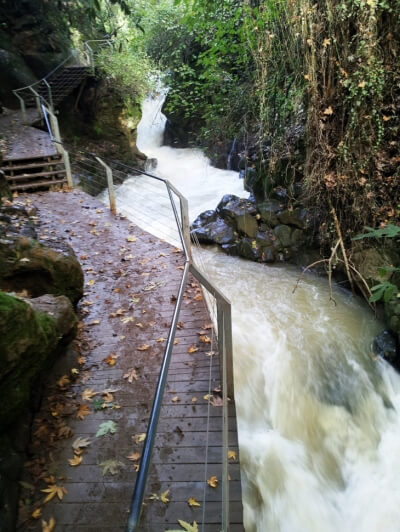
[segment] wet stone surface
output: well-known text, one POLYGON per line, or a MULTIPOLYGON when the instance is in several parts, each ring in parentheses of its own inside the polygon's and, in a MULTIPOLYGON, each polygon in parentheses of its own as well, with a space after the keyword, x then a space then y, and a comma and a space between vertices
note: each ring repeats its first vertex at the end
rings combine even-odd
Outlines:
MULTIPOLYGON (((42 241, 62 238, 73 247, 85 273, 84 295, 78 304, 78 336, 66 355, 51 371, 40 411, 34 419, 31 445, 22 482, 19 521, 22 530, 42 531, 42 520, 49 524, 54 518, 57 531, 110 531, 125 530, 138 465, 158 375, 181 278, 184 259, 182 252, 148 234, 122 217, 114 216, 97 200, 78 190, 70 192, 49 192, 28 196, 37 208, 41 224, 38 230, 42 241)), ((177 519, 202 524, 203 496, 206 502, 205 531, 220 531, 221 485, 211 489, 204 480, 214 475, 221 479, 222 410, 219 406, 219 361, 213 344, 214 336, 200 287, 190 278, 183 303, 147 488, 140 531, 158 531, 179 528, 177 519), (205 470, 206 434, 209 440, 209 464, 205 470), (201 506, 188 506, 189 497, 195 498, 201 506), (169 502, 160 500, 162 492, 169 502)), ((235 452, 230 469, 232 531, 243 530, 235 410, 230 404, 229 448, 235 452)))

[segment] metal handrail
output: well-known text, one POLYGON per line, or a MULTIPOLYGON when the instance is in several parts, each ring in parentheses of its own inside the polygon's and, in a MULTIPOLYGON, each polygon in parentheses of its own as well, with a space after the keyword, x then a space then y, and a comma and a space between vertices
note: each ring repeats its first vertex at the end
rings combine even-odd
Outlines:
MULTIPOLYGON (((45 76, 39 80, 27 86, 21 87, 12 91, 15 96, 19 99, 24 120, 26 123, 26 103, 22 95, 24 91, 28 91, 32 92, 35 98, 39 98, 39 104, 37 104, 38 110, 40 113, 40 104, 43 103, 48 106, 54 111, 53 99, 52 94, 51 87, 49 83, 50 78, 64 66, 73 58, 78 58, 79 50, 74 49, 67 57, 45 76), (43 84, 47 88, 48 98, 49 102, 43 96, 38 94, 34 89, 43 84)), ((97 40, 90 40, 83 43, 84 54, 86 57, 87 65, 91 67, 94 71, 95 66, 94 61, 95 56, 93 50, 89 44, 94 42, 99 43, 101 42, 112 47, 112 41, 105 39, 99 39, 97 40), (84 51, 87 47, 88 52, 84 51)))
MULTIPOLYGON (((228 396, 233 398, 234 394, 233 385, 233 379, 231 305, 229 300, 199 271, 192 261, 187 199, 166 179, 118 162, 118 166, 126 167, 127 173, 134 173, 144 175, 164 183, 167 190, 185 257, 184 268, 171 324, 155 393, 137 476, 131 502, 130 512, 127 527, 127 532, 135 532, 139 524, 141 512, 150 465, 162 404, 180 311, 189 273, 193 275, 205 289, 211 293, 217 301, 218 341, 220 357, 220 369, 222 380, 223 404, 223 447, 227 450, 228 442, 228 425, 227 412, 228 396), (172 193, 179 198, 181 210, 181 220, 179 217, 172 193)), ((227 532, 229 528, 229 492, 228 459, 226 451, 223 455, 223 495, 222 528, 223 532, 227 532)), ((46 124, 52 141, 63 146, 56 125, 57 119, 46 107, 42 106, 46 124), (54 134, 52 126, 56 128, 54 134), (45 116, 49 111, 49 117, 45 116)), ((85 152, 91 156, 99 160, 92 152, 85 152)), ((108 167, 114 163, 109 161, 108 167)))

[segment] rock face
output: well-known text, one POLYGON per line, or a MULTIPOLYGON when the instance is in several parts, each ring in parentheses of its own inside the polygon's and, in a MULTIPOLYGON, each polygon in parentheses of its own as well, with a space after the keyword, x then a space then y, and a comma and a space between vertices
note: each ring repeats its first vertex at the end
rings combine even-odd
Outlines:
POLYGON ((24 300, 5 293, 0 292, 0 400, 3 406, 0 412, 0 429, 14 422, 29 401, 31 391, 35 382, 46 366, 53 362, 57 346, 61 338, 66 337, 72 333, 77 322, 71 303, 65 296, 56 297, 47 295, 33 300, 24 300))
POLYGON ((0 208, 0 289, 19 292, 25 290, 34 297, 46 294, 65 295, 74 303, 83 295, 83 273, 80 265, 71 247, 64 242, 56 239, 46 241, 46 244, 38 241, 33 218, 25 208, 14 205, 10 205, 0 208))
POLYGON ((372 347, 374 354, 381 357, 385 358, 388 362, 393 363, 396 361, 397 349, 397 345, 396 338, 390 331, 386 330, 375 337, 372 347))
POLYGON ((191 226, 192 239, 198 239, 200 243, 220 245, 225 252, 231 255, 238 255, 250 260, 269 263, 280 261, 292 260, 296 262, 300 249, 308 240, 309 217, 307 211, 300 206, 289 209, 285 200, 271 199, 258 203, 253 199, 240 198, 234 195, 225 195, 219 203, 215 211, 210 210, 200 214, 191 226))

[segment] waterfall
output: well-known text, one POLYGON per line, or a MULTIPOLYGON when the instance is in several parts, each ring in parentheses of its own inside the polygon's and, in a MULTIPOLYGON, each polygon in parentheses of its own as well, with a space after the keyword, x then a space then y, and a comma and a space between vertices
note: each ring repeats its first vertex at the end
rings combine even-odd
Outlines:
MULTIPOLYGON (((309 274, 293 294, 299 271, 288 265, 265 265, 227 256, 215 248, 203 248, 197 254, 208 275, 232 302, 233 326, 235 393, 238 423, 245 526, 247 532, 392 532, 400 530, 400 377, 386 362, 374 359, 369 349, 374 335, 382 329, 365 304, 337 286, 334 291, 336 306, 330 301, 328 281, 309 274)), ((142 120, 138 128, 138 147, 158 162, 155 173, 170 180, 188 198, 191 220, 206 209, 214 209, 222 196, 227 193, 246 196, 237 172, 214 169, 201 151, 161 146, 165 118, 160 112, 165 95, 161 93, 144 102, 142 120)), ((117 191, 117 200, 124 213, 145 229, 174 243, 176 239, 173 219, 163 189, 137 176, 127 180, 117 191)))

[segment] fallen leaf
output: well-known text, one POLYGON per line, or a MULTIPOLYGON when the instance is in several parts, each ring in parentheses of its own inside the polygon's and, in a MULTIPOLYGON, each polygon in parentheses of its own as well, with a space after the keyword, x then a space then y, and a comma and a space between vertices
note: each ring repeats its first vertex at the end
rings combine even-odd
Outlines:
POLYGON ((134 452, 127 456, 127 457, 129 460, 134 461, 138 461, 140 459, 141 455, 139 452, 134 452))
POLYGON ((117 359, 119 356, 114 353, 110 353, 103 361, 104 362, 110 366, 114 366, 116 363, 117 359))
POLYGON ((188 502, 189 506, 194 507, 198 507, 202 506, 200 504, 195 498, 191 497, 190 497, 187 502, 188 502))
POLYGON ((44 500, 44 503, 48 502, 54 498, 56 495, 60 501, 63 497, 67 492, 67 491, 64 487, 58 486, 54 484, 45 489, 42 489, 41 492, 48 493, 48 494, 44 500))
POLYGON ((211 343, 211 338, 207 335, 201 335, 199 338, 201 342, 206 343, 211 343))
POLYGON ((180 402, 180 398, 177 396, 176 396, 172 398, 172 402, 176 403, 179 402, 180 402))
POLYGON ((139 322, 135 324, 137 325, 136 326, 140 328, 143 328, 143 324, 140 322, 139 322))
POLYGON ((228 450, 227 457, 228 455, 228 460, 232 460, 236 461, 237 457, 236 452, 232 450, 228 450))
POLYGON ((198 294, 193 298, 195 301, 199 301, 203 300, 203 298, 202 294, 198 294))
POLYGON ((124 324, 126 324, 130 322, 134 322, 134 318, 130 316, 131 317, 127 317, 121 318, 121 322, 124 324))
POLYGON ((199 349, 199 348, 193 345, 191 345, 188 350, 188 353, 191 354, 192 354, 198 351, 199 349))
POLYGON ((124 379, 128 379, 128 382, 132 384, 133 380, 138 380, 138 376, 135 370, 133 369, 129 369, 128 372, 123 375, 123 376, 124 379))
POLYGON ((98 392, 94 392, 94 390, 92 389, 85 389, 82 393, 82 400, 87 401, 85 400, 89 400, 90 401, 94 396, 98 395, 98 392))
POLYGON ((70 384, 70 380, 67 375, 63 375, 63 376, 59 378, 57 382, 57 386, 61 388, 62 389, 69 385, 70 384))
POLYGON ((48 523, 46 521, 42 520, 42 532, 52 532, 54 531, 56 526, 56 522, 54 518, 52 517, 51 517, 48 523))
POLYGON ((34 510, 31 515, 34 519, 38 519, 41 516, 42 512, 42 508, 38 508, 34 510))
POLYGON ((135 443, 139 443, 143 442, 146 438, 146 433, 139 433, 141 434, 134 435, 133 438, 135 442, 135 443))
POLYGON ((210 487, 215 488, 216 488, 218 484, 218 480, 216 476, 211 476, 207 481, 207 483, 210 487))
POLYGON ((117 460, 113 459, 109 459, 99 463, 99 466, 103 468, 103 476, 104 476, 108 473, 114 475, 118 473, 120 469, 124 467, 126 465, 125 464, 117 460))
POLYGON ((333 110, 332 106, 327 107, 323 112, 326 115, 331 115, 333 114, 333 110))
POLYGON ((100 320, 94 320, 87 325, 96 325, 100 324, 100 320))
MULTIPOLYGON (((181 527, 188 532, 198 532, 198 526, 195 520, 192 525, 189 523, 182 520, 178 519, 178 522, 181 527)), ((167 530, 164 532, 181 532, 181 530, 167 530)))
POLYGON ((87 438, 78 437, 72 444, 72 448, 76 451, 80 450, 80 449, 88 447, 91 443, 89 439, 87 438))
POLYGON ((161 337, 157 339, 156 342, 161 343, 163 343, 165 340, 165 338, 161 337))
POLYGON ((163 504, 169 504, 167 503, 171 501, 170 500, 167 496, 169 492, 169 489, 161 493, 160 498, 161 502, 165 503, 163 504))
POLYGON ((87 284, 87 285, 92 286, 94 285, 96 281, 92 279, 88 281, 87 284))
POLYGON ((179 344, 179 340, 177 339, 175 339, 174 342, 173 346, 174 345, 178 345, 179 344))
POLYGON ((137 350, 142 351, 147 351, 150 347, 151 346, 147 344, 143 344, 143 345, 137 348, 137 350))
POLYGON ((97 437, 103 436, 107 434, 112 434, 116 433, 117 429, 116 423, 113 421, 109 420, 109 421, 104 422, 99 425, 99 428, 96 434, 96 438, 97 437))
POLYGON ((71 459, 68 459, 70 466, 79 466, 82 462, 83 457, 78 455, 73 455, 75 456, 71 459))
POLYGON ((192 397, 191 401, 193 402, 191 403, 196 403, 198 401, 197 397, 192 397))
POLYGON ((178 330, 179 329, 182 329, 184 326, 183 322, 179 321, 177 325, 178 330))
POLYGON ((82 356, 79 356, 77 359, 77 363, 80 365, 84 365, 86 362, 86 357, 82 356))
POLYGON ((76 415, 77 418, 82 420, 91 413, 91 411, 88 405, 84 404, 81 405, 80 404, 77 412, 76 415))
POLYGON ((223 405, 223 399, 219 396, 212 396, 210 403, 212 406, 217 407, 222 407, 223 405))
POLYGON ((74 375, 79 375, 79 369, 75 368, 71 368, 71 374, 74 375))
POLYGON ((130 236, 126 237, 126 241, 131 242, 136 242, 137 240, 136 236, 132 235, 128 235, 130 236))

